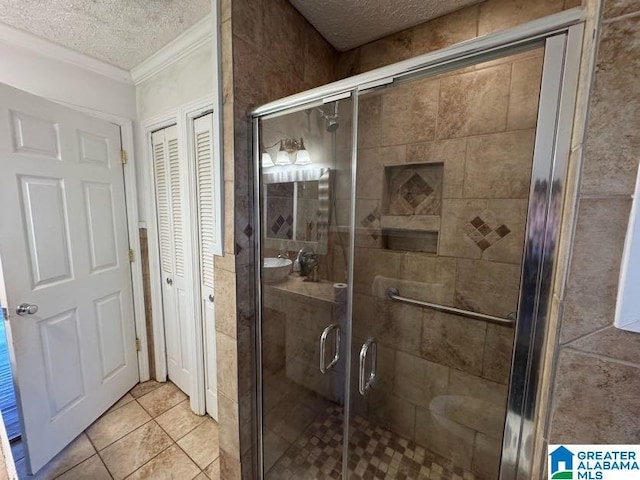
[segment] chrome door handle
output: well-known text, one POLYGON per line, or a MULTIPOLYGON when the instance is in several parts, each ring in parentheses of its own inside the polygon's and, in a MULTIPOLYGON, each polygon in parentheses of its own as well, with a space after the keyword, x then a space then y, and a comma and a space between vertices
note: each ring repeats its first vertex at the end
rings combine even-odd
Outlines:
POLYGON ((340 354, 340 346, 341 338, 340 327, 338 323, 333 323, 324 329, 320 338, 320 369, 321 373, 325 374, 327 370, 332 369, 336 365, 339 360, 340 354), (331 362, 327 366, 325 363, 326 339, 327 340, 329 333, 334 329, 336 333, 335 346, 335 351, 334 356, 331 362))
POLYGON ((359 361, 359 393, 364 397, 372 387, 376 379, 377 373, 377 345, 374 338, 370 337, 363 345, 360 352, 359 361), (371 370, 368 376, 365 378, 366 359, 368 355, 369 349, 371 349, 371 370))
POLYGON ((21 316, 29 314, 30 315, 37 313, 38 309, 38 306, 34 304, 22 303, 16 309, 16 311, 17 315, 21 316))
POLYGON ((173 284, 173 280, 171 278, 167 277, 166 279, 166 283, 169 285, 172 285, 173 284))

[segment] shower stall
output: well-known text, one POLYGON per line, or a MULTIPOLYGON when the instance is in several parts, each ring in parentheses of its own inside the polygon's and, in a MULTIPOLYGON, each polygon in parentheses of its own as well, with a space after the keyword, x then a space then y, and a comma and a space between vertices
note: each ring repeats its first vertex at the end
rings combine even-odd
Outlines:
POLYGON ((254 112, 255 212, 259 225, 258 303, 258 411, 261 479, 333 478, 530 479, 544 342, 552 323, 549 317, 551 285, 565 182, 582 28, 575 14, 565 14, 422 56, 265 105, 254 112))

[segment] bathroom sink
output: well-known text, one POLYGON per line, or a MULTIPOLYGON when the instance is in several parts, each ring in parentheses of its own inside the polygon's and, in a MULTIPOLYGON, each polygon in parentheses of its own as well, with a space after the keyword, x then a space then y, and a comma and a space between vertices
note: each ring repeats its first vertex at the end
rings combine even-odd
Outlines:
POLYGON ((272 284, 280 283, 286 279, 291 270, 292 260, 285 258, 264 258, 263 263, 263 278, 265 283, 272 284))

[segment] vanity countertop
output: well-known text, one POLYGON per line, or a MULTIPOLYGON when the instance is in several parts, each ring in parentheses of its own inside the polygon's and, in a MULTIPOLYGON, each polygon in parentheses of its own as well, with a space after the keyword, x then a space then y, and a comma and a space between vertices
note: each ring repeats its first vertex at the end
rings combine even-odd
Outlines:
POLYGON ((301 277, 296 274, 290 274, 284 282, 278 284, 270 285, 269 286, 275 289, 282 291, 306 296, 332 303, 335 303, 334 298, 334 282, 325 280, 321 280, 318 282, 304 282, 305 277, 301 277))

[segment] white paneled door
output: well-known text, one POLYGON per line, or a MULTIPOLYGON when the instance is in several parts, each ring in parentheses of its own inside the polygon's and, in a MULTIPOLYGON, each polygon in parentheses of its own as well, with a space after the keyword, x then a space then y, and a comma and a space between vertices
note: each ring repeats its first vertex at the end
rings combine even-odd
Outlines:
POLYGON ((155 179, 158 232, 160 255, 160 270, 162 281, 162 296, 168 377, 187 395, 191 395, 191 372, 192 336, 189 330, 193 322, 189 320, 190 303, 194 298, 188 291, 185 276, 185 251, 184 236, 185 220, 183 216, 180 151, 178 140, 178 128, 174 125, 157 131, 152 134, 152 147, 155 179))
POLYGON ((135 341, 134 318, 123 174, 119 127, 0 84, 0 252, 7 293, 10 329, 24 433, 31 471, 37 471, 130 389, 139 379, 135 341))

